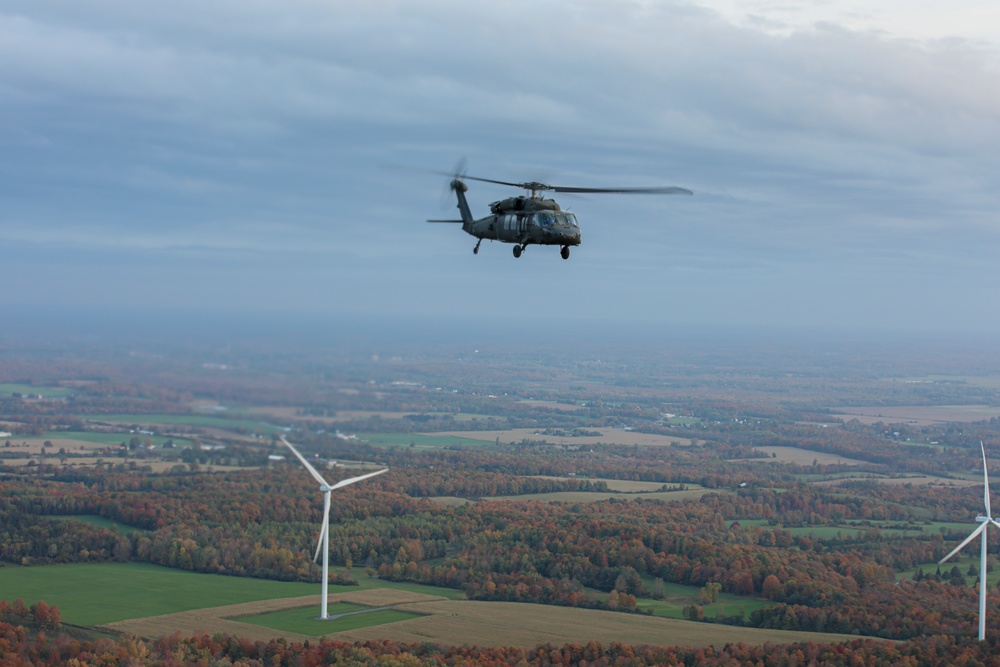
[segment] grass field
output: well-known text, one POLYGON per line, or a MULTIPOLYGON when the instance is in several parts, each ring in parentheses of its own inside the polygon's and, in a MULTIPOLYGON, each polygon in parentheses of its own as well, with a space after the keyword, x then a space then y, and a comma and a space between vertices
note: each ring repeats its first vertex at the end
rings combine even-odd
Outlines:
POLYGON ((72 394, 72 390, 64 387, 48 387, 25 384, 9 383, 0 383, 0 396, 9 396, 15 393, 18 393, 23 395, 40 396, 44 398, 63 398, 72 394))
MULTIPOLYGON (((647 617, 621 613, 528 604, 468 601, 460 591, 416 584, 399 584, 359 576, 360 587, 330 586, 333 600, 372 607, 390 606, 402 614, 365 613, 352 618, 357 627, 325 625, 317 630, 309 621, 319 613, 318 584, 290 583, 200 574, 149 565, 129 563, 0 568, 0 590, 4 599, 24 599, 29 605, 40 599, 59 608, 65 623, 104 627, 149 638, 171 633, 226 632, 261 640, 282 637, 298 642, 321 635, 351 641, 374 639, 461 644, 530 646, 545 642, 558 643, 591 641, 705 646, 737 641, 752 643, 802 641, 845 641, 847 636, 754 629, 681 621, 674 618, 681 595, 650 605, 659 617, 647 617), (277 612, 283 613, 254 623, 251 617, 277 612)), ((742 604, 749 615, 757 601, 738 598, 735 605, 724 595, 717 604, 726 613, 736 614, 742 604)), ((693 588, 682 587, 683 598, 690 598, 693 588)), ((707 606, 706 615, 715 615, 717 607, 707 606)))
MULTIPOLYGON (((979 555, 978 539, 976 539, 958 555, 941 565, 935 562, 919 564, 905 571, 897 573, 897 580, 911 579, 918 569, 922 569, 925 575, 933 575, 939 567, 943 576, 947 577, 953 567, 957 566, 966 579, 967 585, 975 589, 980 564, 979 555), (968 574, 970 567, 977 573, 973 575, 968 574)), ((1000 568, 993 567, 987 574, 988 591, 996 588, 1000 581, 1000 568)), ((949 549, 957 546, 958 541, 948 544, 949 549)))
MULTIPOLYGON (((332 600, 377 607, 388 606, 417 615, 403 621, 348 630, 331 631, 332 625, 321 628, 326 639, 345 641, 386 640, 400 642, 431 642, 452 645, 510 646, 533 647, 541 643, 558 645, 591 641, 633 644, 702 646, 740 642, 757 645, 798 641, 833 642, 851 641, 855 636, 758 629, 692 622, 669 618, 604 611, 506 602, 458 601, 382 589, 337 594, 332 600)), ((243 622, 247 616, 302 608, 303 600, 294 598, 200 610, 113 624, 110 629, 144 637, 155 637, 179 630, 183 634, 224 632, 264 641, 283 637, 290 641, 303 641, 317 636, 253 625, 243 622)))
MULTIPOLYGON (((482 500, 491 501, 511 500, 518 501, 535 500, 545 502, 595 502, 614 498, 623 500, 652 499, 675 501, 700 498, 707 493, 724 491, 707 489, 697 484, 687 484, 685 490, 661 491, 664 486, 670 487, 674 485, 656 482, 604 479, 594 478, 586 481, 605 482, 611 491, 561 491, 544 493, 486 497, 482 500)), ((471 501, 463 498, 453 497, 435 497, 430 499, 443 505, 454 506, 463 505, 471 501)), ((571 478, 537 476, 543 479, 567 481, 571 478)))
POLYGON ((791 447, 773 446, 754 447, 755 451, 765 454, 767 458, 744 460, 751 461, 789 463, 801 465, 811 465, 815 462, 820 465, 870 465, 868 462, 847 457, 791 447))
MULTIPOLYGON (((664 486, 668 488, 681 485, 671 482, 645 482, 628 479, 608 479, 604 477, 553 477, 549 475, 536 475, 535 479, 552 479, 563 482, 573 480, 577 481, 600 482, 607 484, 609 490, 621 493, 636 494, 659 493, 678 493, 674 491, 660 491, 664 486)), ((699 484, 684 484, 689 492, 705 488, 699 484)))
POLYGON ((836 408, 832 411, 843 420, 857 419, 864 424, 872 424, 877 422, 892 423, 907 423, 917 425, 927 425, 954 422, 970 422, 986 420, 1000 415, 1000 407, 984 405, 959 405, 957 406, 865 406, 836 408))
POLYGON ((62 516, 57 515, 50 518, 61 520, 74 520, 83 522, 101 528, 105 528, 115 530, 124 535, 142 529, 135 527, 120 523, 107 518, 93 515, 84 515, 62 516))
MULTIPOLYGON (((671 483, 600 478, 577 477, 573 478, 567 477, 561 477, 538 475, 533 478, 567 481, 573 480, 579 481, 604 482, 611 491, 622 493, 631 493, 642 494, 656 492, 660 492, 663 486, 672 487, 678 484, 671 483)), ((688 490, 696 490, 705 488, 697 484, 685 484, 688 490)))
POLYGON ((575 412, 585 410, 584 406, 572 404, 549 401, 526 399, 517 402, 519 405, 563 412, 575 412))
MULTIPOLYGON (((29 605, 39 600, 58 607, 65 622, 85 626, 99 625, 121 620, 262 599, 300 596, 316 594, 318 608, 319 584, 284 582, 194 573, 152 565, 135 563, 116 564, 81 564, 50 566, 0 568, 0 596, 7 600, 24 599, 29 605)), ((331 591, 349 588, 330 585, 331 591)))
POLYGON ((895 380, 908 383, 957 383, 975 387, 980 387, 994 389, 1000 388, 1000 376, 964 376, 942 375, 926 375, 926 376, 902 378, 895 380))
MULTIPOLYGON (((39 600, 58 607, 65 622, 83 626, 101 625, 122 620, 260 600, 315 595, 317 610, 319 605, 319 583, 287 582, 204 574, 140 563, 111 563, 0 568, 0 598, 12 600, 20 598, 31 604, 39 600)), ((385 588, 449 599, 465 599, 461 591, 418 584, 388 582, 355 574, 360 586, 330 586, 331 593, 385 588)))
POLYGON ((839 475, 832 476, 812 475, 800 475, 796 477, 802 481, 810 482, 822 486, 836 486, 846 481, 856 480, 875 481, 883 484, 901 486, 905 485, 920 486, 947 486, 960 487, 981 485, 983 480, 974 480, 940 477, 924 475, 890 475, 871 473, 853 475, 849 472, 839 475))
POLYGON ((467 413, 435 412, 373 411, 361 410, 339 410, 332 416, 319 416, 299 414, 299 408, 289 407, 256 406, 245 410, 232 410, 232 414, 264 415, 285 421, 309 421, 335 424, 339 422, 358 421, 374 418, 389 419, 401 419, 405 417, 423 415, 449 417, 458 422, 466 422, 478 419, 486 419, 490 416, 467 413))
POLYGON ((53 431, 47 433, 44 438, 52 440, 59 439, 67 439, 104 445, 117 445, 124 441, 128 442, 135 434, 144 442, 148 437, 154 446, 160 447, 166 442, 171 440, 179 447, 191 445, 191 441, 183 438, 172 438, 164 436, 148 436, 143 434, 123 433, 107 433, 80 431, 53 431))
MULTIPOLYGON (((170 471, 179 465, 184 468, 188 467, 180 461, 171 461, 152 458, 139 459, 131 458, 127 460, 120 458, 84 457, 78 458, 74 457, 66 460, 66 466, 71 468, 93 466, 100 464, 104 465, 135 464, 138 469, 149 468, 152 473, 161 473, 170 471)), ((237 466, 215 465, 208 464, 199 466, 199 473, 218 473, 250 469, 246 467, 237 466)), ((35 457, 27 457, 23 458, 2 458, 2 464, 16 467, 25 466, 33 461, 38 462, 35 457)), ((58 457, 49 455, 46 459, 46 463, 54 464, 59 462, 58 457)))
MULTIPOLYGON (((927 524, 916 523, 904 529, 891 527, 900 522, 868 522, 872 525, 847 524, 794 526, 788 527, 780 525, 771 526, 766 519, 743 519, 738 522, 744 526, 756 525, 765 528, 775 528, 787 531, 794 536, 802 536, 820 539, 844 538, 851 539, 870 531, 878 530, 884 539, 911 537, 920 535, 957 534, 971 531, 976 525, 953 522, 931 522, 927 524)), ((728 521, 727 525, 731 526, 735 521, 728 521)))
POLYGON ((441 505, 452 507, 456 507, 465 505, 473 501, 467 500, 469 499, 453 496, 436 496, 434 497, 429 497, 429 499, 441 505))
POLYGON ((598 444, 613 444, 631 446, 689 446, 698 442, 685 438, 643 433, 624 429, 593 429, 600 432, 600 436, 547 436, 539 434, 536 429, 522 428, 497 431, 451 431, 426 435, 478 439, 493 443, 498 439, 503 444, 518 443, 523 440, 536 441, 546 441, 554 445, 575 446, 590 446, 598 444))
MULTIPOLYGON (((189 446, 192 441, 182 438, 172 438, 164 436, 150 436, 125 432, 115 433, 108 433, 81 431, 51 431, 40 437, 20 437, 15 440, 19 443, 25 442, 35 450, 39 449, 43 446, 45 441, 50 441, 57 452, 59 447, 65 447, 68 451, 101 449, 106 446, 114 446, 129 442, 133 436, 137 436, 144 442, 148 438, 155 447, 161 447, 165 442, 172 440, 177 447, 189 446)), ((53 453, 50 447, 50 454, 53 453)))
POLYGON ((92 422, 106 422, 116 424, 160 425, 211 427, 227 430, 238 428, 265 435, 284 433, 284 428, 258 420, 246 419, 228 419, 223 417, 200 414, 112 414, 110 415, 86 415, 80 417, 92 422))
POLYGON ((342 602, 328 605, 328 620, 318 619, 318 606, 278 611, 254 616, 239 617, 238 621, 272 629, 317 637, 332 633, 340 632, 381 625, 419 617, 419 614, 388 608, 376 608, 342 602))
POLYGON ((637 608, 642 609, 651 609, 654 615, 659 617, 679 619, 683 618, 683 608, 692 604, 697 604, 702 607, 705 618, 715 618, 718 614, 724 617, 741 616, 746 619, 752 612, 773 604, 763 600, 750 598, 744 598, 727 594, 719 594, 716 602, 709 604, 701 604, 697 595, 682 599, 676 599, 652 600, 644 599, 637 601, 637 608))
POLYGON ((449 447, 479 447, 496 445, 494 440, 477 439, 473 437, 461 437, 441 434, 435 435, 412 434, 406 433, 401 434, 395 433, 380 434, 376 433, 368 433, 364 434, 358 434, 358 438, 371 445, 385 447, 408 447, 412 444, 414 449, 443 449, 449 447))
MULTIPOLYGON (((714 603, 703 604, 700 600, 701 588, 687 585, 665 582, 661 584, 664 595, 662 599, 637 598, 637 608, 644 610, 651 610, 656 617, 682 619, 684 607, 694 604, 701 606, 706 618, 714 618, 718 616, 728 617, 741 615, 746 619, 754 611, 775 604, 762 599, 739 596, 726 593, 719 593, 714 603)), ((652 589, 656 587, 653 577, 643 577, 646 588, 652 589)), ((593 590, 588 591, 602 599, 607 597, 606 593, 593 590)))
POLYGON ((595 502, 614 498, 622 500, 652 499, 670 501, 697 499, 708 493, 729 493, 728 491, 707 489, 693 485, 696 487, 680 491, 631 493, 611 492, 594 492, 572 491, 490 497, 482 499, 489 501, 525 501, 532 500, 546 502, 595 502))

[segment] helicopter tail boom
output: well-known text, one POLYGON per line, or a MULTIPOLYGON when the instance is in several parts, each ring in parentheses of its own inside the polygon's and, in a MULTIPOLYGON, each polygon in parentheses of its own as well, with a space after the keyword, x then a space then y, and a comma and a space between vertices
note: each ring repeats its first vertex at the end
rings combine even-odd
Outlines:
POLYGON ((471 229, 474 222, 474 218, 464 193, 468 190, 468 186, 457 177, 451 183, 451 189, 455 192, 458 202, 457 206, 461 215, 463 226, 463 230, 468 231, 471 229))

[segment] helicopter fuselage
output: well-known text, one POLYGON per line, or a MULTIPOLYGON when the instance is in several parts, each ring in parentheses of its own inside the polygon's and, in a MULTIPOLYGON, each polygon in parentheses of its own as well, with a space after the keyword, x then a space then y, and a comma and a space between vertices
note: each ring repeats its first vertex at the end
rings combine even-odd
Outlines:
POLYGON ((562 211, 558 203, 553 200, 535 196, 513 197, 494 202, 490 205, 491 215, 474 220, 465 195, 468 186, 456 179, 450 184, 458 199, 458 207, 462 215, 463 230, 479 240, 473 252, 477 253, 482 240, 493 240, 515 244, 514 254, 517 258, 528 245, 555 245, 561 247, 561 256, 565 259, 569 257, 569 247, 580 245, 581 237, 579 224, 572 213, 562 211))
POLYGON ((574 214, 555 210, 538 210, 496 213, 474 221, 466 231, 477 238, 526 245, 530 244, 568 246, 578 246, 581 241, 580 229, 574 214))

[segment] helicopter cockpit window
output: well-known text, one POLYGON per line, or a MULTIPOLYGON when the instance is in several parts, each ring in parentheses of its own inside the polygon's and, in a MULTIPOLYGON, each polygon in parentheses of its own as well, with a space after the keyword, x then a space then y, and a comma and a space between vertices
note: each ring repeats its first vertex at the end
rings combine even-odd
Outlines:
POLYGON ((555 212, 541 212, 536 214, 536 221, 543 227, 547 227, 552 225, 576 227, 578 226, 575 216, 571 213, 557 211, 555 212))

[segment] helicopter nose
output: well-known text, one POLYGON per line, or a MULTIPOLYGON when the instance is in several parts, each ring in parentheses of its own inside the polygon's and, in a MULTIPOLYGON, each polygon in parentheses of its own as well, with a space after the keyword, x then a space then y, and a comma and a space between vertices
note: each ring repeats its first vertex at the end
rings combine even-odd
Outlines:
POLYGON ((549 230, 550 237, 553 242, 563 245, 578 245, 580 241, 580 235, 578 229, 567 226, 565 227, 554 228, 549 230))

